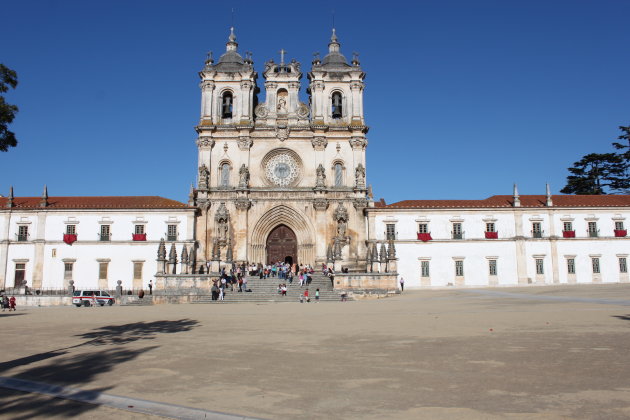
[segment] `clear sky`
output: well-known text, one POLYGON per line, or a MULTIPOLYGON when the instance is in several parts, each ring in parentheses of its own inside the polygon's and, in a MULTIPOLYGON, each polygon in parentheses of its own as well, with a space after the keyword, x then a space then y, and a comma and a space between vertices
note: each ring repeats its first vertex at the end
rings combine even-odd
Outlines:
MULTIPOLYGON (((6 195, 13 184, 17 196, 39 196, 47 183, 50 195, 159 195, 185 202, 190 184, 195 180, 197 163, 194 128, 200 113, 199 72, 209 49, 218 57, 225 49, 234 6, 234 25, 240 52, 251 51, 259 74, 268 58, 278 60, 281 47, 300 62, 306 75, 315 51, 326 52, 332 25, 332 9, 342 51, 349 59, 356 50, 367 74, 364 100, 369 141, 367 175, 376 199, 383 197, 389 203, 406 199, 480 199, 496 194, 511 194, 513 182, 518 183, 520 194, 544 194, 547 181, 555 194, 564 186, 568 166, 588 152, 608 152, 619 134, 618 125, 630 125, 630 0, 487 0, 266 2, 260 1, 160 0, 54 1, 0 1, 1 29, 0 62, 17 71, 20 86, 6 98, 21 109, 11 128, 21 143, 0 157, 0 194, 6 195)), ((308 82, 304 76, 301 92, 303 96, 308 82)))

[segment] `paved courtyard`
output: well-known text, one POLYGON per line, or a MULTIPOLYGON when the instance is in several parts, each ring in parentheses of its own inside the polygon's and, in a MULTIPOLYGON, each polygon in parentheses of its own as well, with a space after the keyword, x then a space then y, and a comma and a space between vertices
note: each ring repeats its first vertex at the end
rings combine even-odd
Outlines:
MULTIPOLYGON (((413 291, 392 298, 354 302, 259 304, 167 305, 147 307, 19 308, 16 313, 0 312, 1 337, 0 370, 3 381, 12 378, 84 390, 87 398, 119 397, 132 410, 155 401, 165 407, 181 406, 181 418, 196 409, 262 418, 292 419, 305 418, 402 419, 593 419, 630 418, 630 284, 517 288, 413 291)), ((123 410, 111 405, 95 405, 0 387, 0 418, 150 418, 165 414, 157 408, 144 410, 155 415, 123 410)))

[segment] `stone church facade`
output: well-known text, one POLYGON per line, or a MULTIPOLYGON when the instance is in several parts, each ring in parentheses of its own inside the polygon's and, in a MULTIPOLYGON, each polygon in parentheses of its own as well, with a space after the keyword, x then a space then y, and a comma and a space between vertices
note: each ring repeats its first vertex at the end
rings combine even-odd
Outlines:
POLYGON ((191 191, 189 204, 200 208, 197 224, 198 260, 209 262, 213 272, 226 261, 266 263, 284 261, 292 263, 319 264, 335 259, 348 268, 366 270, 366 220, 363 210, 368 206, 365 157, 367 142, 363 108, 364 73, 356 56, 349 64, 340 50, 340 44, 333 30, 326 56, 315 58, 307 75, 309 103, 300 102, 299 94, 303 73, 299 62, 285 59, 285 52, 281 51, 280 62, 266 61, 263 72, 265 101, 258 101, 257 75, 250 55, 240 56, 233 29, 224 53, 216 62, 209 56, 201 73, 201 117, 198 127, 198 183, 191 191))

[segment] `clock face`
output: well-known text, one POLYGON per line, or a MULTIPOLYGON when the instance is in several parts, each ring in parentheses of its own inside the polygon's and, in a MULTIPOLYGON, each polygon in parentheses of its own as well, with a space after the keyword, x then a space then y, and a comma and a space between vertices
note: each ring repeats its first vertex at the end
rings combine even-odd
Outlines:
POLYGON ((290 185, 298 177, 299 171, 298 166, 294 159, 287 154, 279 154, 270 159, 266 164, 265 171, 267 177, 274 185, 286 187, 290 185))

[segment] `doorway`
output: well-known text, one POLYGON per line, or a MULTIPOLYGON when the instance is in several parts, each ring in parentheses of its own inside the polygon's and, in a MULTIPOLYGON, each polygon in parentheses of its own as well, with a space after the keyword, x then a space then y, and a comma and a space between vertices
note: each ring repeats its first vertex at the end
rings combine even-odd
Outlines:
POLYGON ((272 230, 267 238, 266 244, 267 258, 267 264, 272 264, 278 262, 287 262, 290 264, 297 263, 297 239, 295 233, 287 225, 279 225, 272 230))

